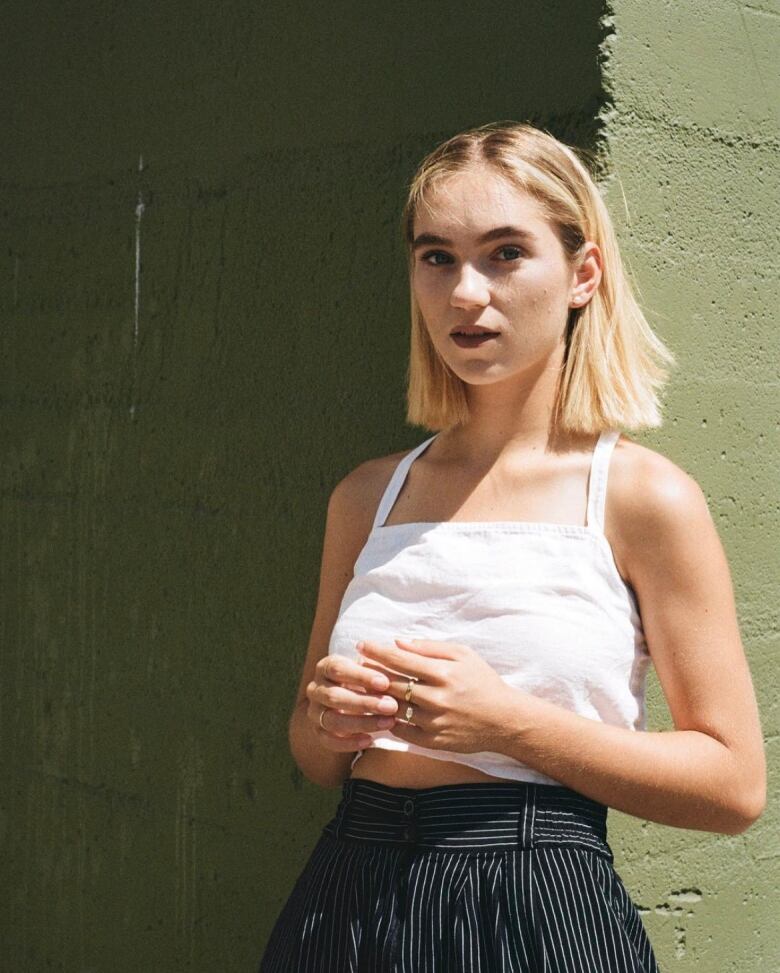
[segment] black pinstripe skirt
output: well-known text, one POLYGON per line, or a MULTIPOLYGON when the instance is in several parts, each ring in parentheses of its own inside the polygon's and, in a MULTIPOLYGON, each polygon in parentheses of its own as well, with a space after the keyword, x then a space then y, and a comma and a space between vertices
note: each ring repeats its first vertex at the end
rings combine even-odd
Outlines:
POLYGON ((615 869, 606 831, 607 807, 567 788, 514 781, 457 784, 418 789, 392 787, 368 780, 347 778, 335 816, 326 825, 275 924, 259 967, 261 973, 544 973, 658 973, 657 962, 639 914, 615 869))

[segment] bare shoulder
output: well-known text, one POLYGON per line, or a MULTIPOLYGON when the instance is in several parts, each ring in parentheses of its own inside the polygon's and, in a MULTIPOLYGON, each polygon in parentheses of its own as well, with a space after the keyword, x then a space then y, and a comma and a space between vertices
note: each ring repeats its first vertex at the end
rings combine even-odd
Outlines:
POLYGON ((693 477, 667 457, 622 435, 615 447, 610 466, 609 481, 610 502, 616 510, 620 510, 625 514, 639 516, 642 520, 658 518, 664 520, 692 513, 692 508, 706 507, 706 500, 699 485, 693 477))
POLYGON ((711 540, 716 534, 706 498, 700 486, 692 476, 664 455, 621 435, 614 449, 609 472, 605 530, 615 552, 616 561, 624 577, 635 575, 638 562, 677 545, 695 544, 697 538, 707 537, 711 540))
POLYGON ((336 484, 331 495, 329 507, 330 512, 344 523, 351 523, 359 534, 368 534, 382 496, 397 465, 405 454, 406 450, 363 461, 336 484))

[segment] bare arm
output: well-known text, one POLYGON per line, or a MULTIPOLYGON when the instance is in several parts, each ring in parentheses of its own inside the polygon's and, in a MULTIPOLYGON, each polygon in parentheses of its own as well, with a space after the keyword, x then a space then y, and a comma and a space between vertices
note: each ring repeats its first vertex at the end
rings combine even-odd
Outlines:
POLYGON ((741 641, 728 564, 704 497, 696 482, 665 458, 644 449, 641 460, 617 475, 611 490, 614 532, 621 534, 624 570, 638 596, 649 650, 674 723, 674 731, 638 733, 581 717, 527 693, 504 696, 502 750, 581 793, 630 814, 674 826, 732 834, 742 832, 760 816, 766 803, 766 766, 758 710, 750 674, 741 641))
MULTIPOLYGON (((633 815, 678 827, 734 834, 744 831, 763 811, 766 798, 765 758, 756 701, 741 641, 727 562, 703 495, 696 482, 664 457, 632 444, 613 464, 606 528, 622 570, 638 595, 648 644, 676 729, 666 732, 638 732, 585 717, 509 685, 469 646, 424 640, 396 641, 395 648, 365 641, 362 652, 380 670, 416 675, 414 724, 397 723, 391 733, 420 746, 463 752, 493 751, 507 754, 588 797, 633 815)), ((402 700, 407 676, 393 676, 389 693, 402 700)))
POLYGON ((337 485, 329 500, 322 556, 318 598, 307 651, 288 731, 290 749, 296 763, 306 778, 324 788, 337 787, 347 777, 355 751, 368 746, 372 740, 368 735, 381 728, 377 716, 364 714, 397 711, 397 701, 382 710, 380 706, 381 692, 388 684, 386 677, 380 677, 380 686, 371 682, 378 676, 356 661, 337 655, 328 656, 328 647, 344 593, 353 575, 354 564, 368 536, 378 500, 388 475, 383 460, 373 460, 360 466, 337 485), (323 706, 331 710, 323 715, 323 706))

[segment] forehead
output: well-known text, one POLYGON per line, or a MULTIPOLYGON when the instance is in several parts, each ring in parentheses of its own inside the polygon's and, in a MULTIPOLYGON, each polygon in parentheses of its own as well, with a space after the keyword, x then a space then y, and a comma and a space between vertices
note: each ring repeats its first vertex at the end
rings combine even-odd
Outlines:
POLYGON ((415 214, 414 225, 416 233, 434 229, 444 235, 477 235, 496 225, 518 225, 542 234, 546 229, 551 232, 543 207, 531 194, 515 186, 505 177, 491 168, 480 166, 442 177, 426 192, 424 200, 415 214))

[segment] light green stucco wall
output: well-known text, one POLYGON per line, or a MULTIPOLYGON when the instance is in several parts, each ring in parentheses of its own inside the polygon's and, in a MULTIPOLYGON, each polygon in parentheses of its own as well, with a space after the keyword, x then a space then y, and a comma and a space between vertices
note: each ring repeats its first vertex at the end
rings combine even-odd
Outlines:
MULTIPOLYGON (((610 830, 615 850, 664 969, 707 973, 773 973, 780 971, 780 928, 778 924, 778 654, 780 647, 778 616, 778 512, 780 343, 777 338, 780 110, 777 64, 780 45, 780 5, 776 2, 618 0, 611 5, 612 33, 605 45, 605 86, 613 101, 604 118, 611 172, 606 196, 650 318, 677 355, 678 367, 667 398, 665 427, 639 439, 665 453, 700 482, 731 564, 742 634, 759 699, 770 769, 769 808, 748 832, 734 837, 672 829, 610 812, 610 830)), ((649 682, 651 728, 672 727, 655 675, 649 682)))
MULTIPOLYGON (((614 8, 614 36, 604 45, 599 3, 449 4, 189 3, 15 3, 4 21, 13 46, 1 60, 3 152, 0 156, 0 353, 2 672, 0 693, 0 860, 2 961, 12 973, 163 973, 253 970, 275 914, 339 795, 303 782, 286 749, 286 723, 314 607, 325 504, 333 484, 361 459, 418 443, 421 433, 404 427, 402 393, 408 305, 397 223, 405 185, 418 159, 447 134, 495 118, 529 118, 579 146, 606 148, 629 201, 630 223, 615 180, 607 191, 647 303, 683 363, 669 400, 669 424, 652 441, 697 476, 713 502, 730 556, 768 733, 777 733, 771 653, 777 644, 772 551, 777 505, 769 455, 777 405, 750 374, 773 382, 770 245, 777 214, 768 214, 777 131, 752 63, 771 53, 776 21, 752 8, 715 4, 711 46, 697 76, 686 57, 703 20, 694 7, 664 47, 670 7, 625 2, 614 8), (730 91, 726 100, 696 92, 703 83, 730 91), (754 48, 736 46, 748 21, 754 48), (724 228, 739 239, 737 249, 720 239, 724 228)), ((660 828, 614 814, 610 830, 622 876, 642 906, 660 957, 676 968, 751 970, 779 941, 768 930, 773 823, 770 813, 746 836, 726 838, 660 828), (696 887, 703 896, 677 916, 674 891, 696 887)))

